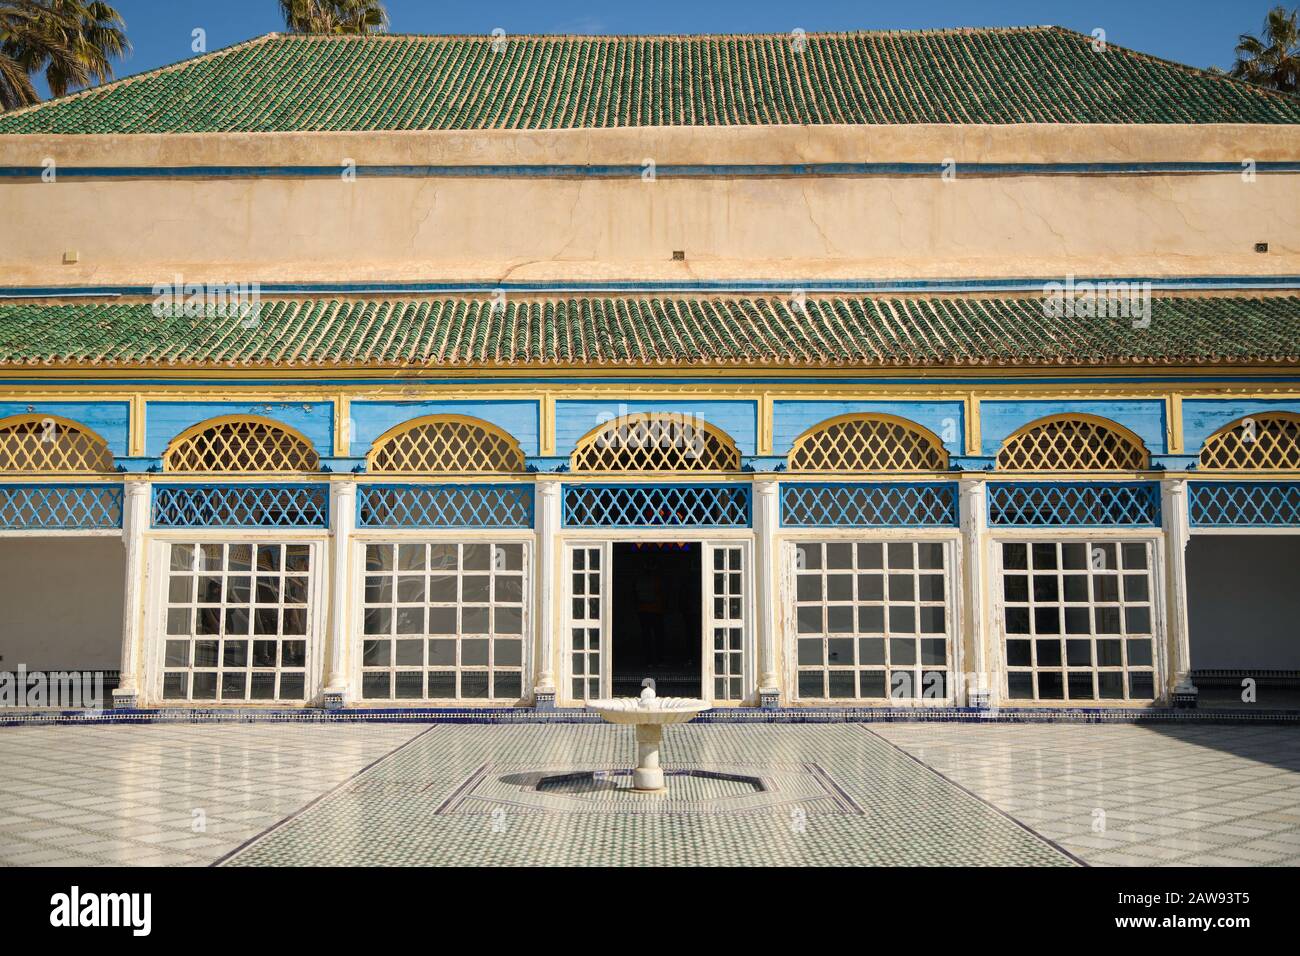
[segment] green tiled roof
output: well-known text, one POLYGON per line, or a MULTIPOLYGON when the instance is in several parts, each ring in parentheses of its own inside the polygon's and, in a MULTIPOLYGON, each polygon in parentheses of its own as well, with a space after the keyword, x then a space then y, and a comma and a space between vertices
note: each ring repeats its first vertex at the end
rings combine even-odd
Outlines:
POLYGON ((179 132, 600 128, 609 127, 844 124, 1173 123, 1300 123, 1300 98, 1120 48, 1094 53, 1091 37, 1055 27, 806 35, 802 52, 790 35, 630 37, 517 36, 494 53, 491 36, 310 37, 270 35, 185 62, 0 117, 0 133, 156 133, 179 132))
POLYGON ((334 299, 263 301, 260 320, 248 328, 240 318, 156 318, 149 304, 0 304, 0 366, 197 367, 230 366, 279 368, 345 366, 421 367, 596 366, 925 366, 1300 363, 1300 297, 1183 296, 1153 299, 1150 327, 1135 328, 1132 319, 1048 318, 1041 299, 832 297, 807 300, 806 313, 795 312, 786 298, 575 298, 559 300, 513 299, 494 312, 490 300, 461 298, 396 300, 334 299))

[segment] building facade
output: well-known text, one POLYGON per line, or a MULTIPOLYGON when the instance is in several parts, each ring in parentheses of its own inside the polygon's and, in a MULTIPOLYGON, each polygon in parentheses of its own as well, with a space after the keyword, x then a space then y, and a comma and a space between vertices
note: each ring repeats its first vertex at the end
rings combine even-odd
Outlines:
POLYGON ((0 668, 120 671, 114 704, 125 707, 565 707, 638 689, 642 678, 722 707, 1163 707, 1195 701, 1197 683, 1294 680, 1300 672, 1300 100, 1051 28, 924 33, 711 37, 268 37, 0 117, 0 262, 0 668))

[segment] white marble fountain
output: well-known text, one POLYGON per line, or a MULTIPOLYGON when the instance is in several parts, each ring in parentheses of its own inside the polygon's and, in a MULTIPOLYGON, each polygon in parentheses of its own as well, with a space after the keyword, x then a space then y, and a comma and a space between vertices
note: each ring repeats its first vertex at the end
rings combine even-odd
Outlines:
POLYGON ((637 763, 633 773, 633 790, 645 792, 661 792, 665 790, 664 775, 659 762, 659 755, 663 725, 687 722, 703 711, 709 709, 709 704, 700 698, 657 697, 652 679, 648 678, 642 682, 643 689, 639 698, 614 698, 589 701, 587 706, 596 711, 607 721, 617 724, 634 724, 637 744, 637 763))

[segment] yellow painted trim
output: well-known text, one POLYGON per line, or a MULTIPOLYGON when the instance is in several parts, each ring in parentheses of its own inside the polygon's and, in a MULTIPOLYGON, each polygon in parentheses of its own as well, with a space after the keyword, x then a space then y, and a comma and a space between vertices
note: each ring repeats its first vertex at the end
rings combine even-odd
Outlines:
POLYGON ((556 455, 556 421, 555 394, 546 391, 541 397, 539 404, 539 449, 541 457, 552 457, 556 455))
POLYGON ((971 456, 977 456, 981 454, 982 440, 982 425, 980 399, 972 392, 966 396, 966 455, 971 456))
POLYGON ((129 433, 128 444, 128 457, 144 457, 146 446, 146 403, 139 394, 133 394, 130 400, 128 429, 129 433))
MULTIPOLYGON (((1034 429, 1055 421, 1072 421, 1089 422, 1112 431, 1141 450, 1144 467, 1136 471, 1148 471, 1150 462, 1150 452, 1141 438, 1125 426, 1111 419, 1088 413, 1076 413, 1072 412, 1047 415, 1021 426, 1006 437, 994 456, 994 470, 1003 474, 1025 470, 1017 469, 998 470, 996 463, 1002 452, 1015 440, 1034 429)), ((1039 473, 1048 473, 1058 475, 1067 473, 1060 470, 1044 469, 1039 473)), ((1111 470, 1108 474, 1120 474, 1111 470)))
MULTIPOLYGON (((494 424, 474 417, 454 414, 436 414, 423 416, 399 423, 380 435, 372 444, 366 458, 368 472, 375 474, 420 474, 416 472, 385 472, 371 471, 376 457, 386 444, 401 435, 423 426, 434 424, 461 424, 479 429, 507 443, 518 456, 521 466, 519 471, 523 472, 525 456, 517 440, 510 434, 494 424)), ((440 475, 451 474, 462 474, 459 472, 435 472, 440 475)))
MULTIPOLYGON (((815 435, 838 425, 855 421, 881 421, 897 425, 920 436, 938 452, 942 459, 942 471, 947 472, 949 461, 949 454, 942 441, 935 433, 911 420, 890 414, 880 413, 849 413, 821 421, 806 430, 795 439, 786 458, 787 465, 793 472, 792 461, 801 446, 815 435)), ((829 469, 820 473, 832 472, 850 474, 877 474, 873 471, 858 471, 850 472, 839 469, 829 469)), ((910 474, 929 474, 933 471, 929 469, 906 473, 910 474)))
POLYGON ((1182 395, 1178 393, 1172 393, 1167 399, 1166 430, 1166 440, 1169 454, 1182 454, 1184 445, 1183 424, 1182 395))
MULTIPOLYGON (((742 457, 734 440, 728 433, 705 420, 681 413, 657 413, 639 412, 613 418, 600 424, 583 435, 575 443, 573 451, 569 454, 570 466, 574 474, 626 475, 631 473, 610 471, 597 473, 581 471, 575 467, 576 458, 590 443, 611 430, 622 427, 627 424, 642 421, 668 421, 681 422, 700 427, 707 433, 726 445, 734 453, 738 463, 742 457)), ((708 474, 708 471, 692 472, 679 471, 671 473, 675 475, 687 474, 698 475, 708 474)), ((665 474, 661 472, 650 472, 646 474, 665 474)))
POLYGON ((347 395, 340 395, 334 400, 333 411, 334 430, 333 449, 334 457, 350 457, 350 450, 352 427, 350 408, 351 400, 347 395))
MULTIPOLYGON (((22 413, 0 419, 0 429, 26 423, 42 423, 48 420, 63 428, 83 434, 99 444, 112 459, 107 440, 96 431, 75 420, 61 416, 39 413, 22 413)), ((17 472, 0 471, 0 475, 9 476, 42 474, 47 475, 70 475, 89 476, 105 474, 97 471, 68 471, 52 472, 48 471, 34 472, 29 471, 17 472)))
POLYGON ((765 392, 761 395, 758 404, 757 455, 763 457, 772 456, 774 452, 774 401, 771 392, 765 392))
POLYGON ((1235 430, 1246 420, 1272 419, 1300 423, 1300 414, 1286 411, 1263 411, 1242 416, 1222 426, 1209 435, 1196 451, 1198 458, 1198 474, 1212 474, 1216 476, 1233 475, 1269 474, 1271 476, 1284 472, 1288 469, 1219 469, 1201 465, 1199 458, 1211 443, 1235 430))
MULTIPOLYGON (((315 445, 297 429, 273 419, 260 416, 238 414, 211 418, 191 426, 174 436, 168 443, 161 456, 163 471, 172 474, 194 474, 194 472, 172 472, 170 461, 173 451, 180 445, 203 432, 218 426, 235 422, 262 424, 272 429, 284 432, 299 441, 315 454, 315 445)), ((241 472, 237 473, 242 477, 255 474, 269 474, 273 475, 300 474, 296 472, 241 472)))

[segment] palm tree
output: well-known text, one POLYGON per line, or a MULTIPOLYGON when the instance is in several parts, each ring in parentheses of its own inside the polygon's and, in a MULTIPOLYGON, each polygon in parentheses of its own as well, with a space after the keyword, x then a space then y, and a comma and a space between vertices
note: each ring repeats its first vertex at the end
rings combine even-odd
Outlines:
POLYGON ((278 0, 287 27, 291 32, 342 35, 348 34, 357 35, 383 32, 388 26, 388 17, 382 0, 278 0))
POLYGON ((1297 92, 1297 86, 1300 79, 1300 9, 1288 13, 1284 7, 1278 6, 1268 12, 1261 38, 1248 34, 1241 35, 1236 50, 1237 58, 1230 75, 1252 83, 1291 93, 1297 92))
POLYGON ((113 78, 111 59, 125 54, 130 48, 123 19, 113 7, 100 0, 0 0, 0 111, 37 102, 39 98, 30 78, 42 72, 53 96, 61 96, 73 89, 113 78))
MULTIPOLYGON (((51 30, 59 30, 60 39, 74 51, 76 60, 93 81, 102 83, 112 79, 113 72, 110 59, 123 57, 131 48, 125 34, 125 22, 119 13, 107 3, 97 0, 87 3, 77 0, 47 0, 52 15, 51 30)), ((86 81, 70 71, 67 61, 50 57, 44 74, 53 96, 63 96, 71 87, 85 85, 86 81)))

